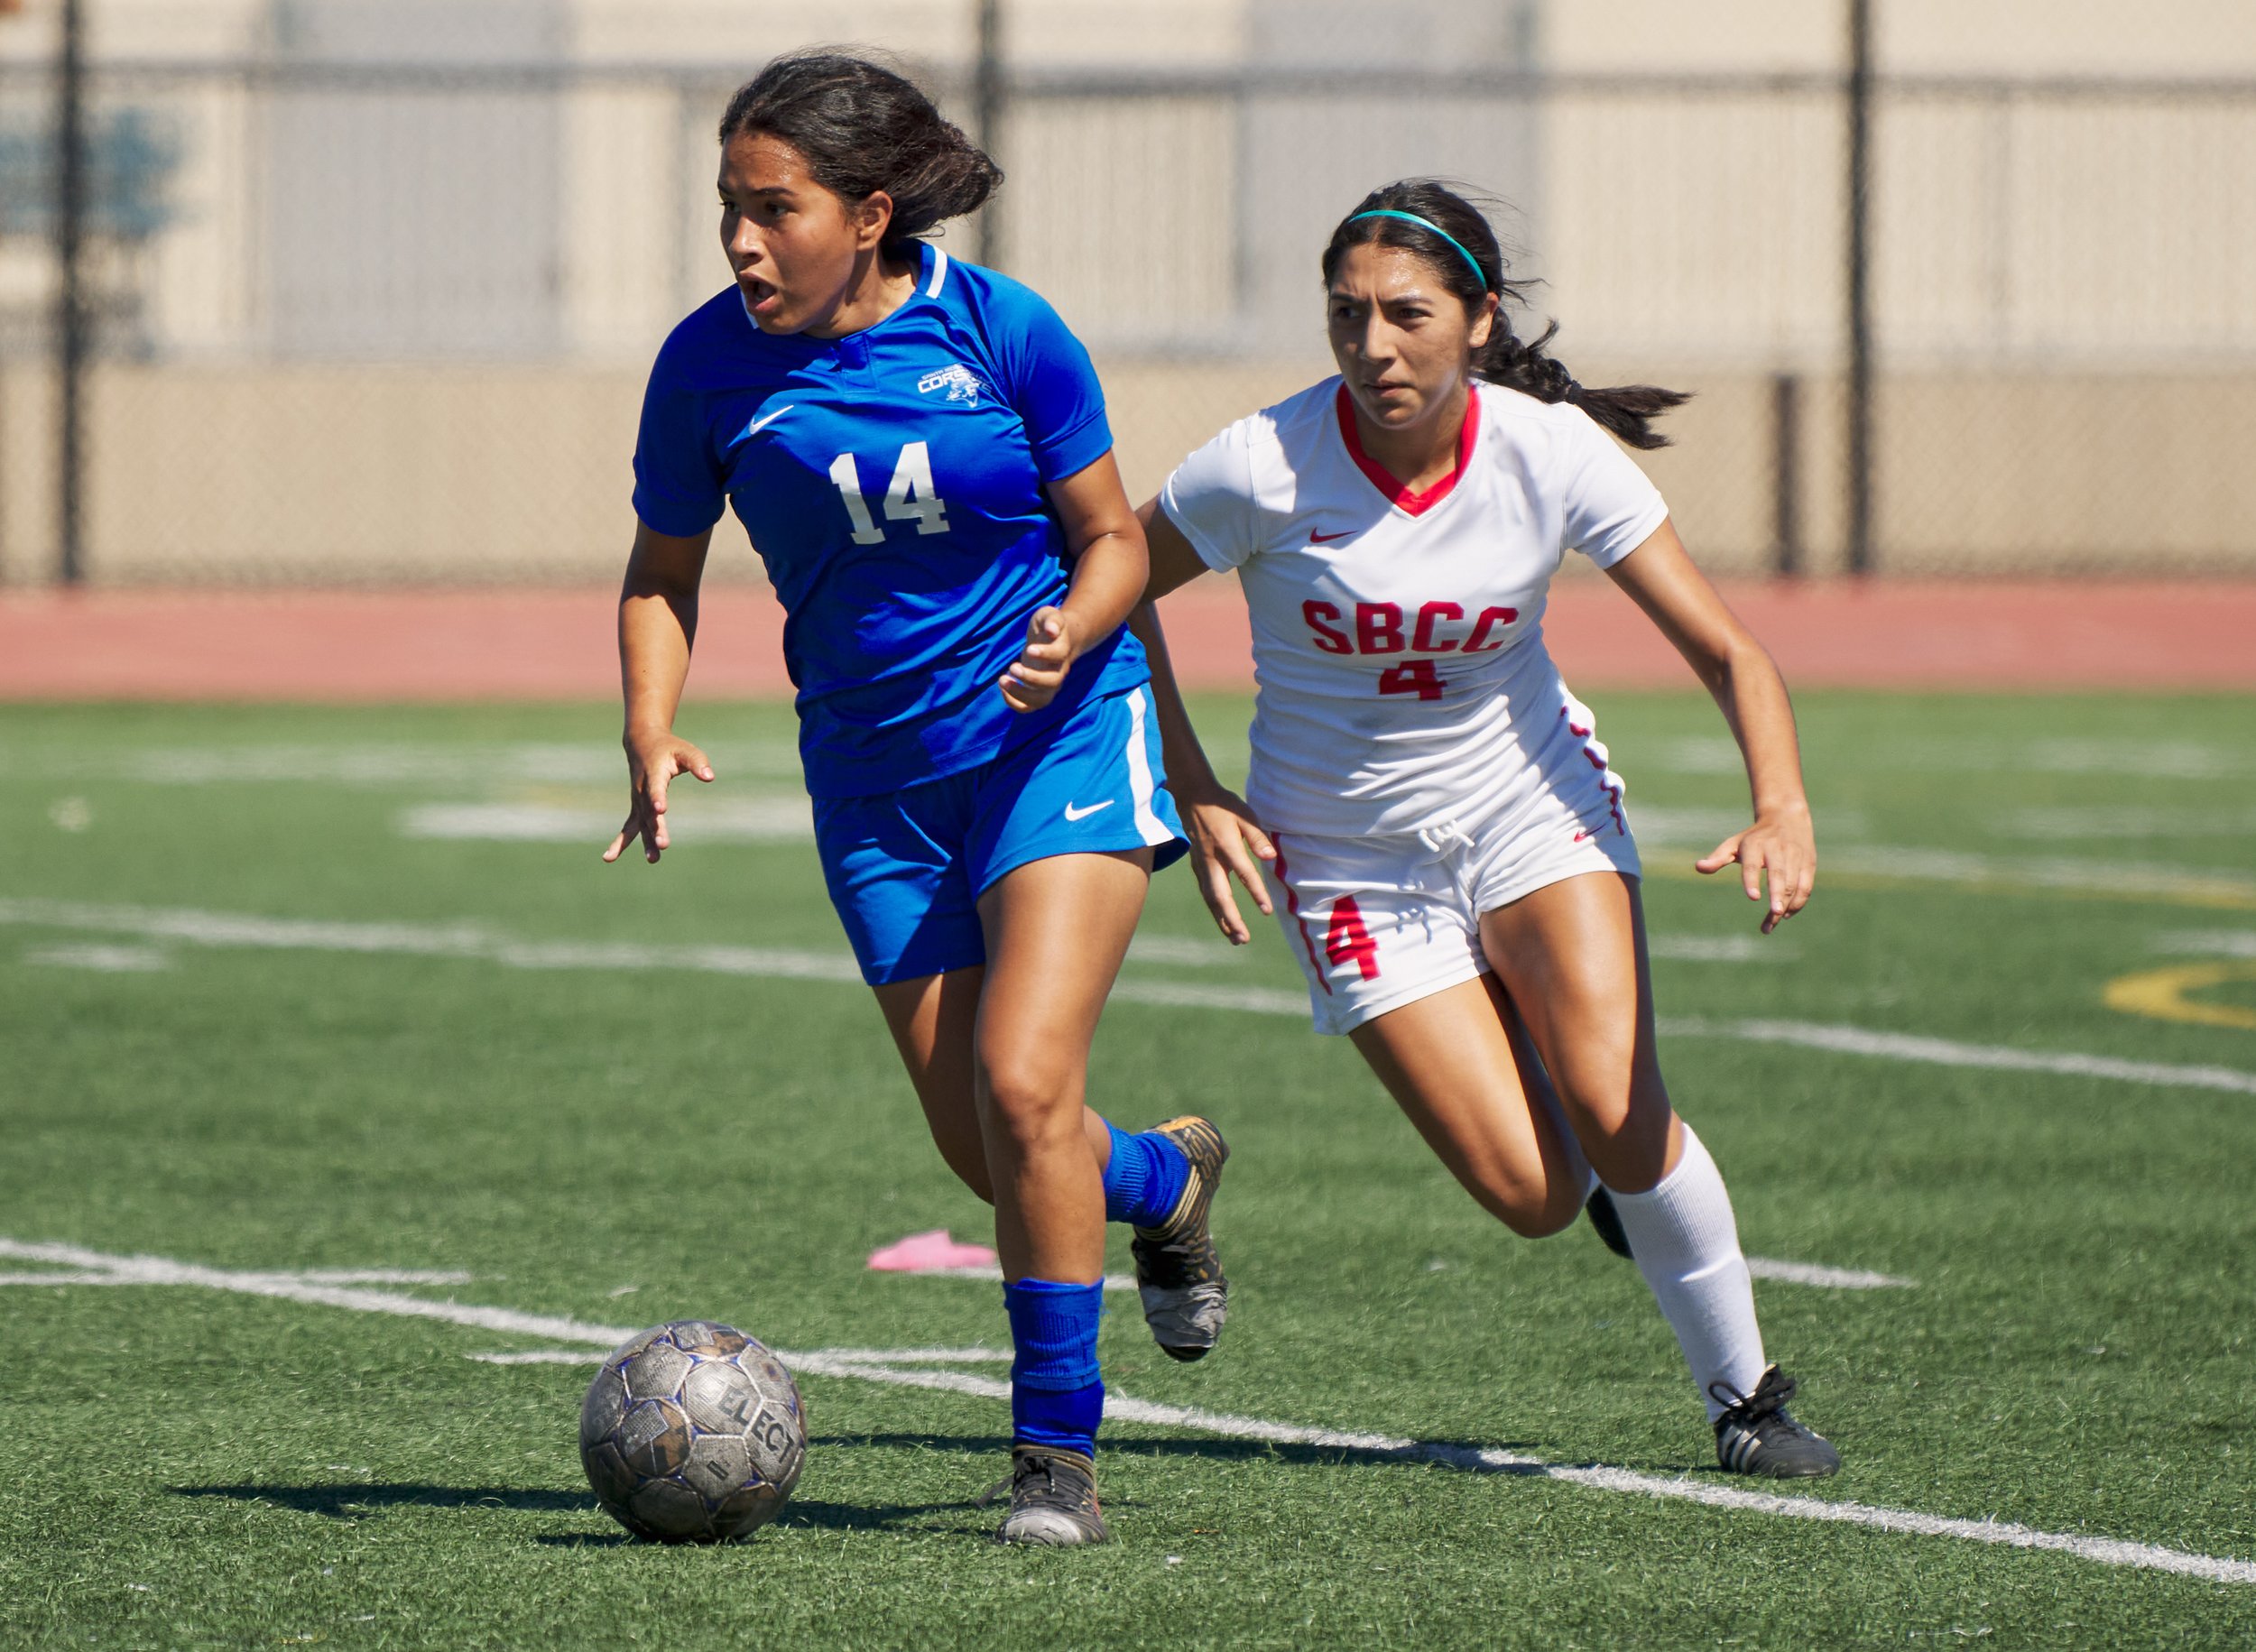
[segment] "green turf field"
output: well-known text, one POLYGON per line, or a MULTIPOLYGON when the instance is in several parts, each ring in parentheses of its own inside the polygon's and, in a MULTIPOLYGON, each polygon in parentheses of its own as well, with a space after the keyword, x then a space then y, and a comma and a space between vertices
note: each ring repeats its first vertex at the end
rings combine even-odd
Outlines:
MULTIPOLYGON (((797 1499, 779 1524, 735 1548, 675 1551, 625 1543, 585 1492, 573 1432, 588 1365, 484 1362, 468 1355, 560 1348, 557 1337, 307 1300, 307 1270, 446 1270, 467 1280, 326 1287, 624 1327, 708 1315, 793 1351, 998 1348, 1006 1339, 994 1285, 866 1272, 871 1249, 933 1226, 984 1238, 985 1213, 940 1167, 864 991, 819 975, 844 946, 792 817, 789 713, 769 706, 695 710, 725 782, 683 806, 680 848, 656 870, 541 835, 614 813, 620 791, 609 710, 0 710, 0 1239, 273 1276, 281 1293, 75 1275, 63 1251, 0 1256, 0 1645, 1101 1647, 2248 1644, 2256 1639, 2256 701, 1809 696, 1802 708, 1826 872, 1811 909, 1761 947, 1743 897, 1680 874, 1742 794, 1712 709, 1686 697, 1599 698, 1646 854, 1671 1084, 1729 1176, 1751 1256, 1895 1276, 1909 1287, 1757 1286, 1771 1349, 1806 1385, 1798 1409, 1843 1447, 1846 1472, 1802 1497, 2178 1550, 2214 1576, 1651 1494, 1655 1483, 1726 1487, 1673 1343, 1638 1278, 1589 1232, 1515 1241, 1456 1190, 1342 1043, 1259 1006, 1299 982, 1276 931, 1230 955, 1179 872, 1159 881, 1129 981, 1210 991, 1236 1008, 1115 1002, 1098 1043, 1094 1099, 1127 1122, 1210 1109, 1236 1149, 1216 1221, 1236 1293, 1223 1349, 1196 1368, 1157 1356, 1128 1297, 1114 1297, 1103 1343, 1109 1383, 1139 1400, 1627 1472, 1571 1480, 1151 1423, 1107 1426, 1108 1550, 1001 1552, 974 1497, 1003 1469, 1006 1411, 994 1398, 846 1375, 803 1377, 815 1440, 797 1499), (2099 1060, 2016 1067, 2017 1051, 2099 1060)), ((1002 1366, 901 1359, 889 1368, 996 1380, 1002 1366)), ((1211 743, 1232 750, 1243 705, 1209 703, 1211 743)))

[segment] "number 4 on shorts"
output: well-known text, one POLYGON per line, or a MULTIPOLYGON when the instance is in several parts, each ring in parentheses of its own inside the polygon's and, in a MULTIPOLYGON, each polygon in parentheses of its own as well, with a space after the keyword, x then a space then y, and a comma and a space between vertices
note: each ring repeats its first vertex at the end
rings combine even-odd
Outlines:
POLYGON ((1341 896, 1331 904, 1324 951, 1335 965, 1353 960, 1364 980, 1376 979, 1380 974, 1375 941, 1369 935, 1354 896, 1341 896))

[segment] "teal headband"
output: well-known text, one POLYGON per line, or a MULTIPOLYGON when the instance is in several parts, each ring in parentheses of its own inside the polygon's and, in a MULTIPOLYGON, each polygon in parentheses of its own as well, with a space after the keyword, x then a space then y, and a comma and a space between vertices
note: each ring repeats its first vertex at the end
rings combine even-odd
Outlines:
POLYGON ((1354 215, 1346 221, 1351 224, 1366 218, 1382 217, 1399 219, 1418 226, 1438 236, 1459 253, 1473 270, 1484 291, 1488 290, 1488 277, 1478 261, 1467 248, 1438 226, 1421 217, 1404 211, 1393 209, 1373 209, 1354 215))

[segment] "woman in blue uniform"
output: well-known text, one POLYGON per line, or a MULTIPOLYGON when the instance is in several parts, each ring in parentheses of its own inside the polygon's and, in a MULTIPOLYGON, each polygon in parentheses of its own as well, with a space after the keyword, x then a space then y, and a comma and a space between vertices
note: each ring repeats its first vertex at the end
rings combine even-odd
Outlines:
POLYGON ((1184 848, 1164 780, 1142 648, 1122 629, 1148 574, 1145 540, 1115 469, 1101 392, 1086 353, 1041 298, 998 274, 955 261, 921 236, 980 205, 1001 178, 993 162, 897 73, 852 57, 807 52, 779 60, 734 96, 720 125, 721 237, 736 281, 674 329, 650 377, 635 460, 637 532, 619 611, 631 812, 606 861, 639 839, 651 863, 665 850, 668 782, 715 774, 698 749, 672 732, 694 638, 698 583, 715 522, 733 506, 780 595, 819 853, 833 899, 950 1168, 994 1206, 1014 1349, 1012 1505, 998 1536, 1007 1541, 1071 1545, 1104 1539, 1091 1456, 1103 1395, 1095 1354, 1105 1220, 1130 1221, 1147 1319, 1167 1352, 1195 1360, 1214 1344, 1225 1301, 1207 1216, 1226 1149, 1209 1121, 1190 1117, 1129 1136, 1084 1108, 1086 1061, 1096 1021, 1138 918, 1151 872, 1184 848))

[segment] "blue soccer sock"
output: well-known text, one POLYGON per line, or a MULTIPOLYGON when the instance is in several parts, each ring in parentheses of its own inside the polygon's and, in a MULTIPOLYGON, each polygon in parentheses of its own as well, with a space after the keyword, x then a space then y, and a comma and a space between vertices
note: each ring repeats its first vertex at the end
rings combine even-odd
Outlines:
POLYGON ((1108 1123, 1113 1151, 1103 1176, 1106 1220, 1151 1228, 1162 1223, 1179 1201, 1191 1169, 1184 1151, 1171 1140, 1152 1131, 1131 1135, 1108 1123))
POLYGON ((1096 1433, 1102 1415, 1104 1393, 1096 1352, 1101 1308, 1102 1284, 1075 1284, 1028 1278, 1003 1286, 1016 1355, 1012 1369, 1012 1406, 1014 1444, 1047 1446, 1093 1456, 1096 1433))

